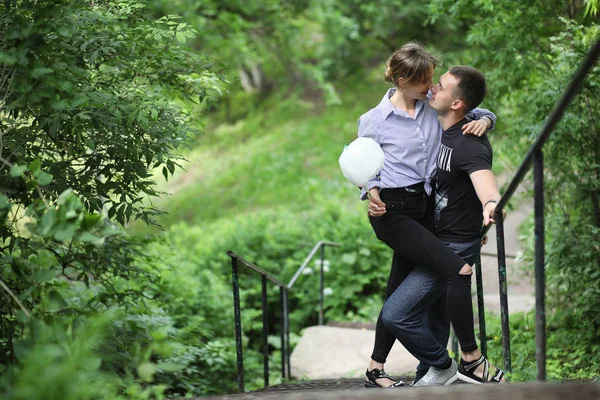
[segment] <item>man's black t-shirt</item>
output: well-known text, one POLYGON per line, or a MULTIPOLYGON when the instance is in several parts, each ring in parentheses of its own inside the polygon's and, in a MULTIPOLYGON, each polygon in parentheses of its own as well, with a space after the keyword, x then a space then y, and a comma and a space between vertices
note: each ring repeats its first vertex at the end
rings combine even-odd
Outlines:
POLYGON ((479 137, 471 135, 463 135, 462 126, 470 121, 468 119, 464 119, 443 132, 440 151, 438 156, 437 169, 438 188, 436 195, 435 219, 436 223, 436 236, 442 240, 454 243, 464 243, 476 240, 483 222, 482 207, 470 178, 470 174, 477 171, 486 169, 491 170, 493 155, 491 146, 486 135, 479 137))

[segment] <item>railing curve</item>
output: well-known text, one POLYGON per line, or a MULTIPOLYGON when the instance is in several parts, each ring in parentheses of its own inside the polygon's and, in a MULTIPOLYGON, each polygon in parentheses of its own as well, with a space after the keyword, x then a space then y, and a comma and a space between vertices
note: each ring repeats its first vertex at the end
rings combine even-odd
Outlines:
POLYGON ((232 251, 228 251, 227 255, 231 258, 232 266, 232 279, 234 310, 236 346, 238 381, 238 392, 245 392, 243 358, 241 314, 239 280, 239 265, 244 266, 257 273, 261 276, 262 293, 263 341, 263 370, 265 387, 269 385, 268 330, 267 281, 271 282, 279 288, 282 320, 280 336, 281 342, 281 373, 283 378, 289 378, 291 369, 290 360, 289 321, 288 294, 298 277, 306 267, 318 250, 321 249, 320 272, 319 324, 323 325, 323 300, 324 278, 324 264, 325 246, 340 247, 338 243, 323 241, 319 241, 313 248, 293 277, 289 284, 285 284, 254 264, 244 259, 232 251))

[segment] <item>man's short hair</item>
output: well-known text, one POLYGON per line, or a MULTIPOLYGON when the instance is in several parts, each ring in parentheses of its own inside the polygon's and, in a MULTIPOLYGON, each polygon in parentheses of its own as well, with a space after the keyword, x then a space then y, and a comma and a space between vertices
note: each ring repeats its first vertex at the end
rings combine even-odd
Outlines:
POLYGON ((469 112, 480 104, 483 100, 487 93, 487 87, 484 75, 478 70, 470 66, 452 66, 449 71, 450 74, 457 78, 458 83, 453 92, 454 97, 464 102, 465 106, 465 113, 469 112))

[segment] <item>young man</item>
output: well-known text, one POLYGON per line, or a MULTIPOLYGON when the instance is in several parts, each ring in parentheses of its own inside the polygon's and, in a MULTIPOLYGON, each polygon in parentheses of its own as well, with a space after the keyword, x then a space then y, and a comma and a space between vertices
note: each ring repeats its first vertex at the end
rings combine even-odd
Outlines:
MULTIPOLYGON (((472 109, 480 104, 486 93, 485 77, 473 67, 455 66, 442 76, 439 83, 433 87, 429 104, 438 114, 438 118, 443 130, 441 148, 437 159, 436 235, 469 265, 473 265, 479 257, 481 243, 478 236, 482 223, 488 224, 492 222, 496 204, 500 197, 495 178, 492 172, 492 149, 486 136, 479 137, 463 134, 462 126, 470 121, 464 116, 472 109)), ((493 378, 489 376, 489 363, 481 354, 477 346, 473 329, 461 343, 461 363, 457 366, 454 362, 446 368, 433 367, 434 363, 440 364, 432 355, 446 358, 445 349, 449 333, 448 317, 445 311, 443 294, 445 282, 421 267, 416 267, 383 306, 384 324, 405 346, 409 345, 413 353, 421 362, 418 368, 416 386, 443 385, 450 384, 457 378, 470 383, 501 382, 504 373, 498 369, 493 378), (433 334, 424 335, 427 329, 433 334), (432 336, 439 343, 432 343, 432 336)), ((472 306, 461 311, 464 324, 473 324, 472 306)), ((371 215, 383 215, 381 205, 370 203, 369 208, 371 215)), ((471 286, 471 274, 462 279, 465 286, 471 286)), ((471 304, 469 290, 462 292, 470 298, 460 300, 471 304)))
MULTIPOLYGON (((494 221, 494 214, 497 202, 500 197, 495 177, 492 171, 493 151, 486 135, 480 137, 463 135, 461 127, 470 121, 464 117, 468 111, 482 103, 487 91, 485 78, 481 72, 473 68, 465 66, 454 66, 440 78, 440 82, 433 87, 429 105, 438 112, 438 119, 444 131, 438 159, 436 203, 436 236, 441 240, 467 263, 472 266, 479 260, 481 246, 479 233, 482 223, 486 225, 494 221)), ((488 380, 489 365, 478 349, 468 352, 463 350, 461 360, 458 370, 459 379, 472 383, 481 383, 488 380)), ((464 310, 466 318, 473 319, 472 309, 464 310)), ((499 372, 495 375, 496 381, 500 381, 503 373, 499 372)))

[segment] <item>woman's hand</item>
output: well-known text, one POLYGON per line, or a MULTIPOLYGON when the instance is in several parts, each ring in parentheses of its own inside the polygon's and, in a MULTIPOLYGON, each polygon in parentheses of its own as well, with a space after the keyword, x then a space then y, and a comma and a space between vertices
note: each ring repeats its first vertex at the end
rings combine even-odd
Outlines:
POLYGON ((484 117, 478 120, 474 120, 467 123, 462 126, 463 134, 469 134, 480 137, 493 125, 490 119, 486 117, 484 117))
POLYGON ((379 195, 379 188, 374 188, 369 191, 370 194, 369 199, 370 199, 368 207, 368 215, 372 217, 379 217, 385 214, 386 210, 385 203, 383 203, 379 195))

